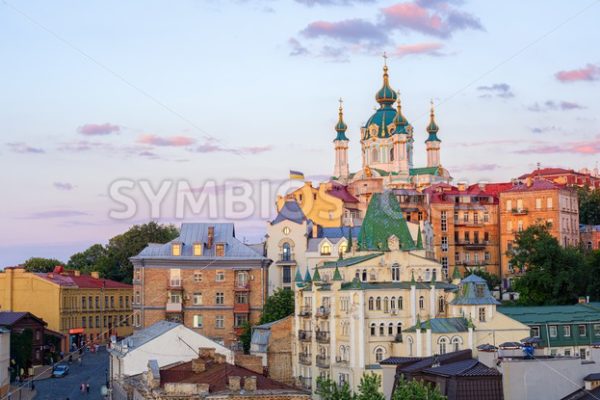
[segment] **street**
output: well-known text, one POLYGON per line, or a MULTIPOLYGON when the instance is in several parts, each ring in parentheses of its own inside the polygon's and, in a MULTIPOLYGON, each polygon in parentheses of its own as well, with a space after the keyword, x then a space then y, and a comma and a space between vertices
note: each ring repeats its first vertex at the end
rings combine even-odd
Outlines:
POLYGON ((75 360, 70 366, 70 372, 65 378, 50 378, 34 382, 38 393, 35 400, 64 400, 68 398, 69 400, 84 399, 89 400, 104 399, 100 391, 106 380, 106 376, 105 372, 109 365, 108 352, 103 348, 97 353, 85 353, 81 366, 75 360), (81 393, 80 389, 81 383, 89 383, 90 387, 90 394, 81 393))

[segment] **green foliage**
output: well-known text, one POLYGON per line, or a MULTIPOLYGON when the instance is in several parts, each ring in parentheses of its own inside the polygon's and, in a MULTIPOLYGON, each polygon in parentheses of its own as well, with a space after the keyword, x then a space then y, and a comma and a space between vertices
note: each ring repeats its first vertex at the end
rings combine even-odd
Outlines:
POLYGON ((108 255, 107 251, 105 247, 99 244, 95 244, 86 250, 82 252, 77 253, 71 256, 67 265, 68 269, 78 270, 87 273, 93 272, 104 258, 108 255))
POLYGON ((486 280, 489 289, 492 290, 499 287, 501 283, 501 282, 500 278, 496 275, 482 269, 474 269, 470 272, 465 273, 465 277, 472 273, 473 274, 478 276, 486 280))
POLYGON ((381 376, 376 374, 370 373, 372 374, 363 374, 360 381, 358 388, 359 391, 355 397, 356 400, 385 400, 384 395, 380 392, 381 384, 381 376))
POLYGON ((596 225, 600 224, 600 189, 590 190, 586 187, 583 188, 578 188, 579 214, 580 223, 588 225, 596 225))
POLYGON ((279 320, 294 313, 294 295, 292 290, 277 289, 272 295, 268 297, 264 305, 260 321, 260 324, 263 324, 279 320))
POLYGON ((514 288, 519 294, 519 304, 529 305, 572 304, 576 302, 579 296, 586 294, 588 283, 583 272, 587 264, 584 254, 580 249, 572 247, 568 248, 561 247, 557 239, 552 236, 545 225, 534 225, 517 234, 515 247, 508 254, 514 267, 520 271, 525 273, 515 281, 514 288))
POLYGON ((318 376, 317 381, 317 387, 316 392, 319 396, 321 400, 355 400, 356 396, 351 391, 348 384, 344 383, 342 386, 338 386, 336 383, 329 379, 324 379, 318 376))
POLYGON ((399 379, 393 394, 391 400, 447 400, 447 397, 442 395, 437 388, 433 388, 421 381, 413 380, 408 381, 404 379, 399 379))
POLYGON ((251 324, 247 322, 247 323, 244 324, 242 333, 239 337, 239 339, 242 344, 244 354, 249 354, 251 345, 252 328, 251 324))
POLYGON ((51 259, 39 257, 32 257, 25 261, 23 265, 26 271, 31 272, 51 272, 55 267, 61 265, 65 265, 62 261, 55 259, 51 259))
POLYGON ((14 366, 14 374, 18 374, 21 369, 27 371, 28 367, 32 365, 32 359, 31 359, 33 347, 33 331, 30 329, 25 329, 19 334, 11 334, 10 349, 11 364, 14 366))

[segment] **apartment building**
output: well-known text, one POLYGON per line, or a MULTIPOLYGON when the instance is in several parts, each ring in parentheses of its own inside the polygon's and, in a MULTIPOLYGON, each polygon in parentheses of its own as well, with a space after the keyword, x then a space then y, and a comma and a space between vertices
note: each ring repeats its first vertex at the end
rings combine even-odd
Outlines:
POLYGON ((136 329, 147 327, 161 320, 179 322, 226 346, 239 345, 238 338, 247 322, 257 323, 267 296, 268 268, 271 262, 259 252, 238 240, 232 223, 183 223, 181 229, 180 236, 167 244, 150 244, 136 256, 131 258, 134 268, 134 325, 136 329))

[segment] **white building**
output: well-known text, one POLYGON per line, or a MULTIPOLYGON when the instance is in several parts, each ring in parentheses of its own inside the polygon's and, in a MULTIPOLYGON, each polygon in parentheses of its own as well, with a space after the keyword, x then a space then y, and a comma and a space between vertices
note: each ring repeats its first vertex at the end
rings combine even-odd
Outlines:
POLYGON ((119 342, 114 344, 109 351, 111 360, 110 361, 111 375, 114 380, 146 372, 149 360, 157 360, 159 367, 179 362, 186 362, 198 357, 199 348, 216 348, 216 353, 225 355, 228 363, 234 363, 234 353, 224 346, 180 324, 167 321, 161 321, 139 331, 119 342))
POLYGON ((10 377, 9 373, 10 359, 10 330, 0 327, 0 399, 9 391, 10 385, 10 377))

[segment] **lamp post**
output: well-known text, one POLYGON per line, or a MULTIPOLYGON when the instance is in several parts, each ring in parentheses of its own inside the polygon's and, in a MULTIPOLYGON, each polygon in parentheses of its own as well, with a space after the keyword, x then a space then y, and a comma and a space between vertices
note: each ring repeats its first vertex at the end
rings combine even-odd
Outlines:
POLYGON ((105 369, 105 375, 106 387, 109 388, 110 388, 109 380, 108 375, 108 369, 105 369))

